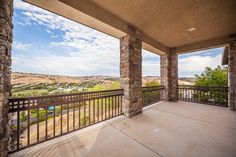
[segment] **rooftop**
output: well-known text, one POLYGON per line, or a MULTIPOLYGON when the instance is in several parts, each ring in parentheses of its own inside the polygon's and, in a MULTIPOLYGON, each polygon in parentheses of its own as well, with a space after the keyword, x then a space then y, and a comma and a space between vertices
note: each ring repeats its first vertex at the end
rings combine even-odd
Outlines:
POLYGON ((52 156, 65 156, 69 157, 76 156, 85 157, 97 155, 97 157, 112 156, 120 156, 160 156, 165 157, 200 156, 229 157, 235 155, 236 151, 235 147, 236 143, 236 113, 226 108, 179 101, 180 102, 161 102, 144 108, 144 113, 130 119, 123 116, 118 117, 66 135, 20 151, 10 155, 10 157, 23 156, 31 157, 36 156, 38 157, 43 156, 51 157, 52 156))

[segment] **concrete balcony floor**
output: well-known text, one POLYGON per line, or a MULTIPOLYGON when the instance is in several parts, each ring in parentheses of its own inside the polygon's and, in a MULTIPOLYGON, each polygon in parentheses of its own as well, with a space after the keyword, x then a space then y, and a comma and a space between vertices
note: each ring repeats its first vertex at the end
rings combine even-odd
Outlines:
POLYGON ((72 133, 40 144, 23 150, 10 155, 12 157, 18 156, 37 157, 41 156, 46 157, 72 157, 76 156, 81 157, 148 157, 156 156, 171 157, 227 157, 236 156, 236 113, 225 108, 203 105, 194 103, 180 102, 175 103, 165 102, 161 102, 145 108, 143 113, 133 118, 129 119, 122 116, 113 119, 72 133))

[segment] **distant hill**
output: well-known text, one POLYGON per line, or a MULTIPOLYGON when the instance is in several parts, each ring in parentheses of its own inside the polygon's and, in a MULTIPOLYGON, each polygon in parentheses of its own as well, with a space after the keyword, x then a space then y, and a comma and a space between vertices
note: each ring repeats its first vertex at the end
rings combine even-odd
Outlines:
MULTIPOLYGON (((94 81, 99 81, 102 83, 103 83, 120 80, 119 79, 119 77, 107 76, 70 76, 52 75, 40 74, 32 73, 12 72, 11 77, 11 81, 12 85, 23 84, 33 84, 44 83, 48 84, 53 83, 80 83, 94 81)), ((180 78, 179 80, 179 84, 189 85, 193 85, 195 80, 194 78, 180 78)), ((160 82, 160 77, 158 76, 147 76, 143 77, 143 85, 150 81, 156 81, 160 82)))
MULTIPOLYGON (((178 84, 181 85, 194 85, 195 79, 194 77, 181 77, 180 79, 179 77, 178 84)), ((142 78, 143 85, 145 85, 147 82, 152 81, 158 81, 160 84, 160 77, 158 76, 146 76, 142 78)))
POLYGON ((118 77, 106 76, 71 76, 53 75, 31 73, 13 72, 12 71, 11 78, 11 82, 13 85, 20 84, 24 84, 31 83, 29 84, 47 83, 47 84, 54 83, 79 83, 93 81, 99 81, 101 80, 106 81, 119 80, 119 78, 118 77))
POLYGON ((178 79, 186 82, 189 82, 193 84, 195 83, 195 77, 181 77, 178 79))

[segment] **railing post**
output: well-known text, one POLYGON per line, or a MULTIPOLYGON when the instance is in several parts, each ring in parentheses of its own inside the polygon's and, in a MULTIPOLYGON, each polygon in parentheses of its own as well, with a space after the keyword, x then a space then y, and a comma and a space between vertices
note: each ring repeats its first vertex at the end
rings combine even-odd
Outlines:
POLYGON ((127 35, 121 38, 120 41, 120 68, 121 82, 121 86, 124 90, 124 94, 122 103, 123 103, 124 114, 128 117, 131 117, 136 115, 142 112, 142 71, 141 67, 142 59, 142 55, 141 51, 142 47, 142 39, 141 41, 142 32, 138 30, 138 29, 131 25, 128 26, 128 31, 127 35))
POLYGON ((0 156, 3 157, 7 156, 8 152, 7 150, 9 137, 8 122, 8 98, 10 94, 10 75, 11 55, 12 31, 13 26, 12 22, 13 8, 13 1, 11 0, 0 0, 0 70, 1 74, 0 79, 0 127, 0 156))
POLYGON ((175 54, 175 49, 169 49, 169 52, 166 54, 162 54, 161 57, 160 61, 161 67, 161 85, 165 85, 165 89, 162 94, 162 99, 165 101, 177 101, 178 99, 178 57, 176 53, 175 54))

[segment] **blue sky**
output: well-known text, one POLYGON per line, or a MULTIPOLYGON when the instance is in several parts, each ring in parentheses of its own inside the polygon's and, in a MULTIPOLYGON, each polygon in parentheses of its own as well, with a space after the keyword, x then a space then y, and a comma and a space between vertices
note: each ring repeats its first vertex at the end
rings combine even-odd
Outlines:
MULTIPOLYGON (((119 76, 119 40, 110 36, 69 20, 19 0, 14 0, 14 15, 13 19, 14 27, 14 38, 12 56, 13 56, 12 65, 12 71, 50 74, 79 76, 104 75, 119 76)), ((179 77, 187 77, 202 73, 206 66, 215 67, 220 64, 221 58, 222 48, 218 48, 205 51, 201 51, 182 55, 179 56, 179 77)), ((160 57, 147 51, 143 50, 143 76, 160 76, 160 57)))

